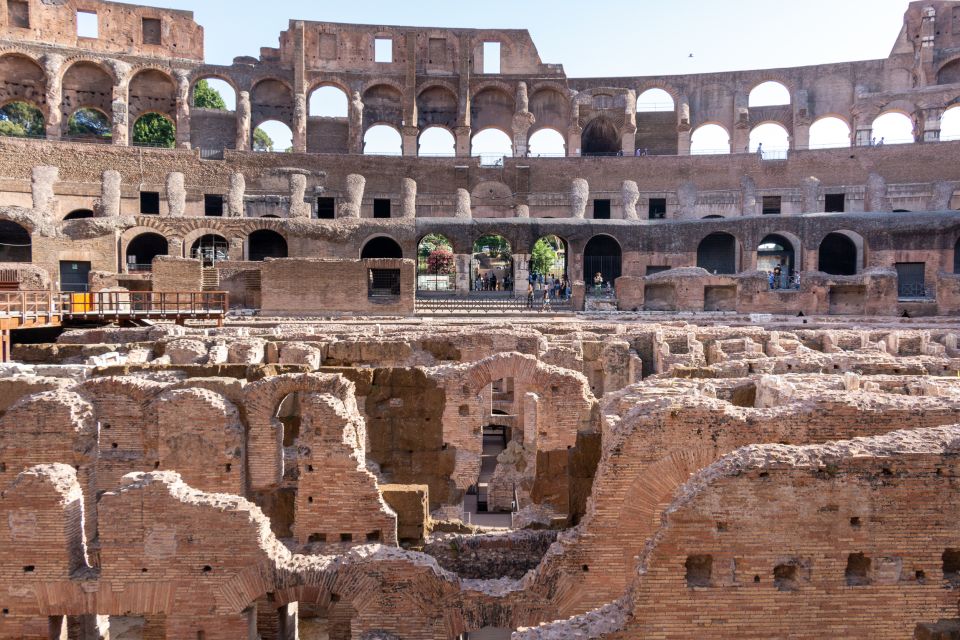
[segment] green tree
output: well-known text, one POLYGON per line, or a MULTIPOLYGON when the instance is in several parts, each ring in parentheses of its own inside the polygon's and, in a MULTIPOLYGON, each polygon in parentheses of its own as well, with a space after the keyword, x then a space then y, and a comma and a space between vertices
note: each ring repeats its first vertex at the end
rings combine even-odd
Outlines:
POLYGON ((259 127, 255 129, 253 137, 253 151, 266 151, 270 152, 274 151, 274 142, 266 132, 261 128, 259 127))
POLYGON ((227 110, 226 104, 221 94, 215 89, 211 87, 206 79, 202 79, 195 84, 194 91, 194 107, 219 110, 227 110))
POLYGON ((488 234, 480 237, 474 244, 474 254, 486 252, 491 258, 495 258, 499 257, 508 261, 511 257, 511 252, 509 244, 502 236, 492 234, 488 234))
POLYGON ((171 120, 157 113, 148 113, 139 118, 134 125, 133 144, 147 145, 173 148, 175 143, 175 126, 171 120))
POLYGON ((545 238, 541 238, 535 244, 531 256, 531 271, 536 274, 547 275, 552 269, 557 259, 558 255, 554 248, 545 238))
POLYGON ((111 124, 104 114, 94 109, 82 108, 73 113, 68 121, 68 134, 72 136, 92 136, 104 138, 110 138, 112 134, 111 124))
POLYGON ((42 113, 39 109, 25 102, 13 102, 0 109, 0 134, 4 135, 21 137, 30 136, 45 136, 45 125, 42 113))
POLYGON ((419 257, 426 258, 437 249, 444 249, 452 254, 453 250, 449 241, 443 236, 439 234, 427 234, 421 241, 418 249, 419 257))

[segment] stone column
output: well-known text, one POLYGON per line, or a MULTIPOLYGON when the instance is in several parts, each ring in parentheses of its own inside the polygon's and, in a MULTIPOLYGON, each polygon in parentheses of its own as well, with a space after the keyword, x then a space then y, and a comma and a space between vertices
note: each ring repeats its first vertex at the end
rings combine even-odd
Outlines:
POLYGON ((810 144, 810 123, 794 123, 794 134, 790 145, 791 149, 800 150, 808 149, 810 144))
POLYGON ((48 139, 60 139, 62 134, 62 80, 60 72, 63 64, 63 57, 57 54, 47 54, 43 59, 44 74, 47 80, 45 98, 47 105, 47 114, 45 132, 48 139))
POLYGON ((42 165, 33 167, 31 184, 32 202, 33 209, 48 215, 52 215, 56 213, 56 200, 54 190, 56 184, 59 178, 59 167, 42 165))
POLYGON ((529 110, 529 101, 527 87, 525 82, 518 83, 516 98, 516 109, 511 125, 513 136, 513 153, 514 157, 526 157, 529 151, 528 146, 528 131, 535 122, 535 118, 529 110))
POLYGON ((405 126, 401 128, 402 144, 402 156, 412 156, 414 157, 418 155, 418 141, 419 129, 415 126, 405 126))
POLYGON ((861 124, 859 122, 856 126, 854 142, 855 146, 872 146, 872 124, 867 123, 861 124))
POLYGON ((251 148, 252 134, 251 128, 252 122, 252 112, 250 95, 248 91, 240 91, 237 96, 236 119, 236 150, 241 151, 249 151, 251 148))
POLYGON ((635 90, 629 90, 625 96, 625 113, 624 124, 621 130, 621 149, 623 156, 633 156, 636 149, 636 134, 637 130, 636 119, 637 96, 635 90))
POLYGON ((454 133, 456 145, 455 152, 457 157, 469 157, 471 152, 471 127, 467 126, 459 126, 454 128, 454 133))
POLYGON ((172 257, 191 257, 189 256, 184 256, 184 241, 182 237, 172 237, 168 239, 168 255, 172 257))
POLYGON ((582 128, 578 126, 569 129, 567 133, 567 153, 568 157, 578 157, 581 155, 582 133, 582 128))
POLYGON ((112 144, 122 146, 128 146, 130 143, 130 131, 128 97, 128 82, 125 78, 122 83, 113 87, 112 115, 113 119, 112 128, 112 144))
POLYGON ((184 174, 179 172, 172 172, 168 174, 166 181, 166 194, 168 205, 168 215, 171 217, 183 217, 185 213, 186 194, 184 174))
POLYGON ((362 175, 354 174, 349 174, 346 178, 346 196, 339 206, 337 213, 337 218, 359 218, 365 187, 365 179, 362 175))
POLYGON ((456 287, 458 295, 467 295, 470 291, 470 283, 473 277, 471 270, 472 256, 467 254, 457 254, 454 256, 456 267, 456 287))
POLYGON ((289 191, 290 203, 289 218, 311 218, 311 207, 305 202, 307 182, 307 176, 303 173, 291 173, 289 176, 289 191))
POLYGON ((941 120, 944 110, 941 108, 928 108, 922 110, 923 131, 922 132, 922 142, 937 142, 940 140, 941 120))
POLYGON ((472 218, 472 211, 471 196, 470 192, 462 188, 458 188, 456 194, 455 218, 470 219, 472 218))
POLYGON ((690 155, 691 149, 691 132, 689 128, 678 128, 678 155, 690 155))
POLYGON ((228 259, 232 261, 240 261, 244 260, 244 239, 241 237, 232 237, 228 239, 228 259))
POLYGON ((622 182, 621 191, 622 205, 622 218, 629 220, 639 220, 637 206, 639 199, 639 189, 636 181, 626 180, 622 182))
POLYGON ((732 133, 731 138, 731 154, 743 153, 749 151, 750 118, 749 114, 748 95, 742 91, 737 91, 734 97, 734 121, 731 129, 732 133))
POLYGON ((363 114, 364 106, 359 91, 354 91, 348 109, 348 152, 356 154, 363 154, 363 114))
POLYGON ((412 219, 416 217, 417 182, 410 178, 404 178, 401 182, 401 218, 412 219))
POLYGON ((589 200, 589 184, 585 179, 577 178, 571 182, 570 203, 570 211, 571 217, 581 219, 585 218, 586 207, 589 200))
POLYGON ((245 176, 241 173, 237 172, 230 175, 229 189, 227 195, 227 217, 243 217, 245 213, 244 199, 245 191, 245 176))
POLYGON ((820 193, 821 181, 817 178, 813 176, 804 179, 802 192, 803 196, 802 213, 813 213, 821 211, 820 204, 820 193))
POLYGON ((527 291, 529 274, 529 266, 531 254, 525 253, 513 253, 514 291, 515 295, 525 295, 527 291))
POLYGON ((95 206, 95 210, 100 216, 107 217, 119 217, 121 214, 121 174, 115 170, 107 170, 102 173, 101 194, 100 200, 95 206))
POLYGON ((307 131, 308 115, 307 96, 303 93, 297 93, 294 98, 293 129, 293 148, 296 153, 306 153, 307 149, 307 131))
POLYGON ((176 147, 183 149, 191 149, 190 105, 189 97, 190 91, 189 72, 185 70, 176 70, 175 75, 177 86, 176 115, 176 147))

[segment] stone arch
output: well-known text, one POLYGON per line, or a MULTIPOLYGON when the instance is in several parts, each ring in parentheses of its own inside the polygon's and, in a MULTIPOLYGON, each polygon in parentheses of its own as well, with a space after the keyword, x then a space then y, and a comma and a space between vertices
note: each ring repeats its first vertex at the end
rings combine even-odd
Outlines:
MULTIPOLYGON (((780 267, 781 271, 785 271, 787 277, 799 271, 798 265, 799 245, 785 235, 778 233, 765 234, 756 247, 757 255, 757 270, 765 272, 775 272, 776 267, 780 267)), ((779 289, 781 285, 779 281, 775 286, 779 289)))
POLYGON ((63 122, 63 132, 68 134, 69 117, 79 109, 86 108, 94 109, 104 114, 112 124, 113 118, 112 108, 114 79, 111 72, 101 64, 91 61, 82 60, 75 62, 65 69, 62 76, 62 97, 61 110, 63 122))
POLYGON ((418 136, 418 155, 438 155, 452 157, 456 155, 456 140, 452 131, 447 127, 440 125, 432 125, 421 129, 418 136), (431 150, 426 153, 422 150, 426 146, 431 150))
POLYGON ((457 256, 452 242, 447 236, 437 233, 429 233, 420 238, 417 243, 417 291, 428 291, 447 292, 457 290, 457 256))
POLYGON ((861 271, 865 263, 866 243, 862 236, 853 231, 843 230, 836 230, 825 235, 818 245, 818 271, 832 275, 855 275, 861 271))
POLYGON ((569 126, 570 101, 568 96, 558 88, 551 85, 536 88, 529 96, 529 109, 535 118, 535 122, 528 131, 530 137, 538 131, 544 129, 553 129, 561 133, 565 132, 569 126))
POLYGON ((188 102, 191 109, 194 108, 196 86, 200 82, 206 80, 211 80, 223 82, 233 91, 233 106, 225 97, 226 110, 232 113, 236 111, 237 96, 239 95, 239 90, 235 81, 227 74, 212 72, 203 72, 191 77, 188 102))
POLYGON ((360 251, 360 259, 393 258, 403 258, 403 251, 401 246, 395 239, 388 235, 384 234, 377 234, 365 240, 360 251))
POLYGON ((622 143, 619 129, 611 119, 604 115, 598 115, 586 123, 583 129, 581 147, 581 154, 585 156, 594 155, 615 155, 622 150, 622 143))
POLYGON ((827 113, 817 118, 810 127, 809 148, 819 148, 848 147, 851 143, 851 127, 847 118, 839 114, 827 113), (841 124, 846 129, 844 134, 841 130, 841 124))
POLYGON ((32 239, 31 234, 25 227, 18 223, 10 220, 0 219, 0 262, 32 262, 32 239))
POLYGON ((622 274, 622 247, 616 238, 607 234, 599 234, 592 237, 585 245, 583 251, 583 281, 588 288, 596 286, 596 274, 601 274, 603 285, 609 284, 611 288, 618 277, 622 274))
POLYGON ((268 258, 286 258, 288 255, 288 244, 286 238, 281 234, 274 230, 268 229, 259 229, 250 233, 247 238, 248 250, 248 260, 253 261, 262 261, 268 258))
POLYGON ((457 125, 459 109, 459 103, 456 93, 444 85, 434 84, 421 89, 417 96, 417 107, 418 127, 422 130, 432 126, 440 126, 450 130, 457 125))
POLYGON ((540 127, 528 137, 528 145, 529 149, 528 154, 530 157, 553 156, 566 156, 566 139, 561 131, 552 127, 540 127))
POLYGON ((160 69, 150 67, 137 70, 133 75, 129 83, 129 122, 135 122, 146 113, 158 113, 176 121, 177 90, 177 84, 169 73, 160 69))
POLYGON ((508 136, 512 136, 512 124, 515 111, 515 96, 500 86, 487 86, 472 95, 470 104, 471 114, 471 125, 476 133, 485 129, 492 128, 500 130, 508 136))
POLYGON ((0 55, 0 77, 3 81, 0 85, 0 104, 6 104, 19 101, 36 106, 42 113, 47 114, 46 95, 46 88, 47 80, 42 66, 28 55, 15 52, 0 55))
POLYGON ((368 155, 402 155, 402 148, 403 142, 401 129, 390 123, 383 123, 379 122, 373 124, 365 130, 363 138, 363 154, 368 155))
POLYGON ((789 149, 791 141, 790 129, 781 122, 776 120, 767 120, 758 123, 751 128, 749 138, 749 152, 756 152, 761 143, 765 151, 780 151, 789 149))
POLYGON ((285 374, 250 383, 244 389, 244 403, 248 425, 247 448, 247 470, 251 491, 266 490, 276 487, 281 481, 283 474, 283 425, 276 416, 280 402, 290 393, 328 393, 344 400, 349 406, 356 407, 354 396, 354 385, 339 375, 311 374, 285 374))
POLYGON ((402 90, 389 83, 378 83, 371 86, 364 91, 362 98, 364 104, 363 113, 363 131, 365 132, 374 125, 381 124, 389 125, 398 130, 402 127, 403 119, 403 94, 402 90))
POLYGON ((185 255, 184 257, 191 257, 191 247, 200 238, 207 235, 214 235, 226 239, 223 234, 223 230, 216 229, 205 226, 200 226, 193 229, 183 236, 183 244, 185 255))
POLYGON ((724 126, 717 122, 704 122, 695 129, 691 135, 691 154, 695 155, 724 154, 730 154, 732 140, 729 130, 724 126), (723 141, 724 134, 726 138, 726 144, 723 141))
POLYGON ((702 239, 697 248, 697 266, 706 270, 711 273, 721 275, 731 275, 739 272, 740 253, 740 243, 737 237, 729 233, 723 232, 714 232, 702 239))
POLYGON ((941 64, 937 71, 937 85, 955 84, 960 83, 960 56, 953 56, 941 64))
POLYGON ((792 93, 786 82, 782 79, 768 79, 762 80, 756 83, 750 88, 748 98, 748 105, 750 108, 772 106, 784 106, 792 104, 792 93))
POLYGON ((125 244, 123 255, 127 272, 142 271, 151 271, 153 259, 160 255, 169 255, 169 245, 166 237, 155 232, 143 232, 131 238, 125 244))
POLYGON ((294 101, 292 89, 286 81, 279 78, 270 77, 258 80, 252 87, 250 92, 251 112, 251 131, 255 130, 259 125, 269 120, 277 120, 293 130, 293 119, 294 101))
POLYGON ((94 217, 94 211, 90 209, 77 209, 67 214, 63 219, 64 222, 74 220, 90 218, 94 217))
POLYGON ((885 144, 902 144, 915 142, 915 129, 916 125, 909 105, 899 101, 886 106, 873 120, 871 126, 873 130, 872 135, 880 144, 881 140, 885 144))

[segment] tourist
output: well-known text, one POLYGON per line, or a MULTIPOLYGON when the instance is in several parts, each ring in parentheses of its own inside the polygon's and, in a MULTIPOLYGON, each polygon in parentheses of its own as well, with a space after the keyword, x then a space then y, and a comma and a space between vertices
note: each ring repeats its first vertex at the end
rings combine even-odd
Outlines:
POLYGON ((604 281, 603 276, 601 272, 597 272, 595 275, 593 280, 596 292, 600 293, 600 290, 603 285, 604 281))
POLYGON ((773 290, 774 289, 774 285, 775 279, 774 274, 772 271, 768 271, 768 279, 769 289, 773 290))
POLYGON ((759 143, 757 149, 757 155, 758 159, 762 160, 764 156, 763 147, 762 148, 762 143, 759 143))
POLYGON ((885 137, 881 137, 879 141, 877 142, 876 146, 883 146, 885 141, 885 137))
POLYGON ((534 290, 532 281, 528 282, 527 299, 527 308, 533 308, 534 298, 534 290))
POLYGON ((780 265, 776 265, 774 269, 772 276, 773 284, 772 288, 780 288, 782 270, 780 265))

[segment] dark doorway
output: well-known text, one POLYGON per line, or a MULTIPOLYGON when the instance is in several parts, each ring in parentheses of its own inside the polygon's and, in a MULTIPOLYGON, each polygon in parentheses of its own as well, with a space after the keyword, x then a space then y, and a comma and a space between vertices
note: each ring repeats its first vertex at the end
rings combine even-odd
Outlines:
POLYGON ((64 221, 68 221, 73 220, 91 218, 95 216, 93 210, 83 209, 73 211, 64 217, 64 221))
POLYGON ((667 207, 666 198, 650 198, 648 206, 648 215, 649 219, 663 219, 666 217, 667 207))
POLYGON ((922 299, 927 297, 925 283, 925 263, 921 262, 915 263, 896 263, 895 267, 898 277, 898 298, 922 299))
POLYGON ((168 255, 168 242, 162 235, 154 233, 144 233, 136 237, 129 243, 126 251, 125 260, 128 272, 147 272, 152 270, 152 261, 157 255, 168 255))
POLYGON ((611 120, 601 116, 590 121, 583 130, 581 155, 585 156, 598 155, 617 155, 622 149, 619 131, 611 120))
POLYGON ((0 219, 0 262, 32 262, 32 242, 30 233, 24 228, 15 222, 0 219))
POLYGON ((960 274, 960 238, 955 245, 954 250, 954 255, 953 272, 956 274, 960 274))
POLYGON ((825 194, 825 212, 838 213, 845 211, 845 194, 825 194))
POLYGON ((335 219, 335 198, 331 197, 317 197, 317 215, 318 219, 335 219))
POLYGON ((818 270, 831 275, 855 275, 857 271, 857 248, 853 241, 845 235, 840 233, 830 233, 824 238, 819 248, 818 270))
POLYGON ((248 252, 250 261, 262 261, 267 258, 286 258, 288 255, 288 248, 287 243, 283 236, 276 232, 271 230, 264 229, 255 231, 249 235, 248 242, 248 252))
POLYGON ((361 259, 388 258, 403 258, 402 250, 399 244, 391 238, 383 236, 370 239, 364 246, 361 253, 361 259))
POLYGON ((697 266, 702 268, 713 274, 724 275, 737 273, 737 241, 735 237, 727 233, 718 232, 709 235, 701 241, 697 251, 697 266))
POLYGON ((611 219, 611 201, 608 199, 594 199, 593 215, 594 219, 611 219))
POLYGON ((613 287, 616 279, 622 275, 621 267, 622 253, 620 245, 614 238, 604 235, 599 235, 592 238, 585 247, 583 257, 583 278, 588 292, 596 291, 598 283, 604 289, 613 287), (602 280, 598 282, 597 274, 601 275, 602 280))
POLYGON ((223 196, 218 194, 204 194, 204 215, 208 217, 223 217, 224 201, 223 196))
POLYGON ((140 213, 147 215, 158 215, 160 212, 160 196, 159 192, 147 192, 145 191, 140 193, 140 213))
POLYGON ((378 199, 374 199, 374 205, 373 210, 374 218, 391 218, 391 201, 388 199, 378 199))
POLYGON ((190 256, 195 259, 201 259, 206 267, 228 259, 228 242, 224 237, 214 234, 207 234, 196 240, 192 245, 190 256))
POLYGON ((84 293, 89 291, 89 273, 91 269, 91 262, 60 261, 60 290, 66 292, 84 293))

